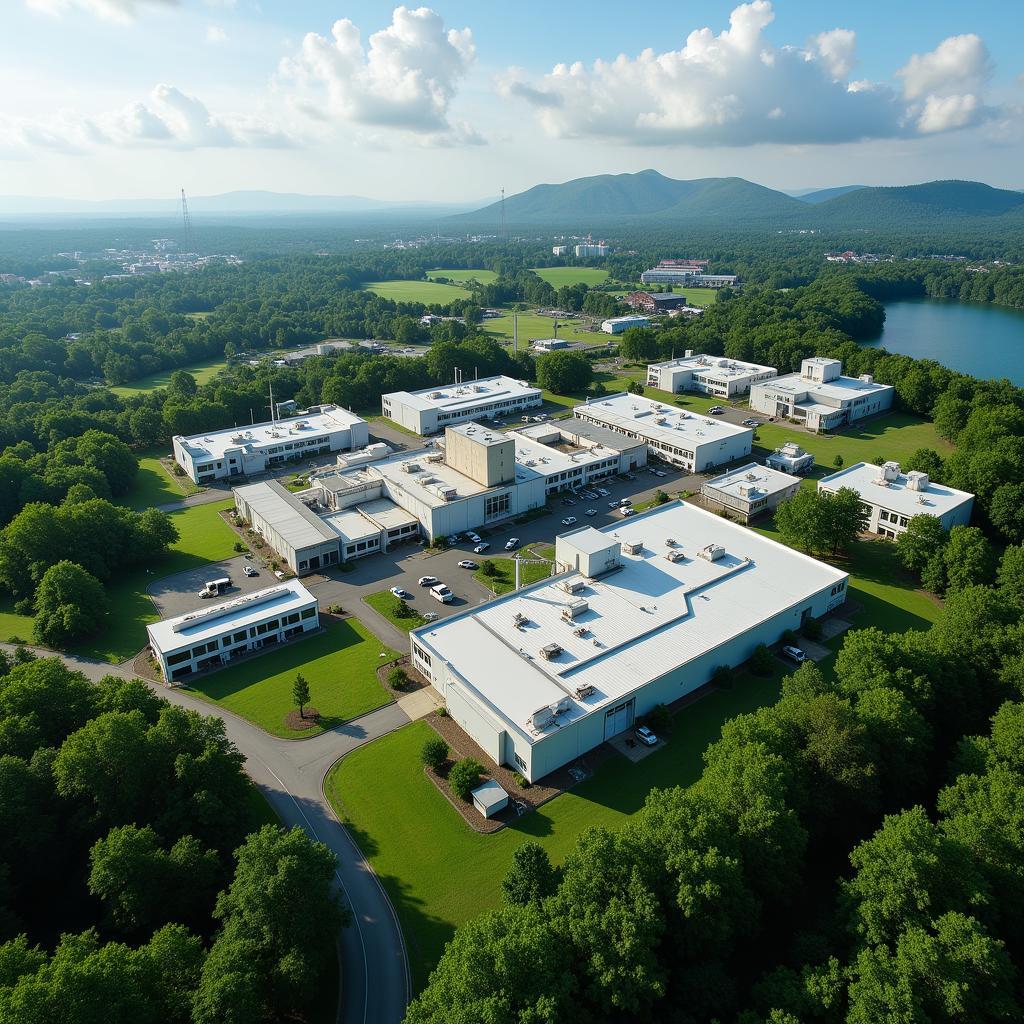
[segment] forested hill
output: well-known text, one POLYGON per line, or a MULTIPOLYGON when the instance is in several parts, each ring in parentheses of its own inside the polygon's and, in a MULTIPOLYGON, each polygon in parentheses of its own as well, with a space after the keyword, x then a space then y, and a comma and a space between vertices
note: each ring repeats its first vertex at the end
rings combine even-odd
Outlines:
MULTIPOLYGON (((675 180, 650 169, 635 174, 603 175, 577 179, 561 184, 541 184, 505 200, 504 218, 509 225, 543 224, 552 226, 624 222, 680 225, 713 223, 725 228, 745 229, 755 225, 778 228, 804 229, 901 227, 931 222, 938 218, 965 219, 1024 218, 1024 193, 968 181, 940 181, 899 187, 840 187, 796 198, 737 177, 675 180)), ((449 218, 452 224, 498 224, 502 218, 500 204, 493 204, 478 211, 449 218)))

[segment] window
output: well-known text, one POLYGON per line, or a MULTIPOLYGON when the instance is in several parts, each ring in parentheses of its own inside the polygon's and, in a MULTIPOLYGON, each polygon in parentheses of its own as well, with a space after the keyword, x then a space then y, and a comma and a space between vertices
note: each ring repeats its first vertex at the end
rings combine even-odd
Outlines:
POLYGON ((236 632, 233 636, 233 643, 239 643, 245 641, 247 637, 246 631, 242 630, 244 631, 236 632))
POLYGON ((168 665, 172 665, 179 664, 190 659, 191 655, 190 651, 186 650, 168 656, 166 660, 168 665))
POLYGON ((518 753, 519 752, 514 752, 514 758, 517 765, 523 772, 527 771, 527 765, 525 761, 518 753))
POLYGON ((510 507, 510 492, 505 492, 498 495, 488 496, 485 501, 485 518, 489 519, 508 514, 510 507))
POLYGON ((301 618, 306 619, 313 618, 316 614, 316 610, 315 606, 310 608, 304 609, 301 613, 301 618))
POLYGON ((846 582, 844 581, 834 586, 831 590, 831 596, 834 596, 844 591, 846 587, 846 582))
POLYGON ((431 657, 418 645, 414 644, 412 649, 417 660, 424 664, 428 669, 431 665, 431 657))

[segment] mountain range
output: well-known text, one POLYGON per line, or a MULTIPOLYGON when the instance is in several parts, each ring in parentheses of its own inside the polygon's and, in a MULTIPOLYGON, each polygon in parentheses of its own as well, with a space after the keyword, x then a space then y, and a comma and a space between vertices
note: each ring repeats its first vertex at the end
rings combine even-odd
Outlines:
MULTIPOLYGON (((842 186, 812 191, 797 197, 737 177, 682 180, 669 178, 652 169, 635 173, 586 177, 559 184, 541 184, 504 200, 504 218, 509 225, 578 223, 582 226, 605 221, 656 222, 660 225, 718 223, 724 226, 746 226, 754 223, 802 227, 891 226, 893 222, 908 223, 947 218, 990 218, 1005 215, 1024 216, 1024 192, 994 188, 983 183, 967 181, 940 181, 897 187, 842 186)), ((495 203, 476 211, 450 217, 452 223, 492 225, 501 221, 501 204, 495 203)))

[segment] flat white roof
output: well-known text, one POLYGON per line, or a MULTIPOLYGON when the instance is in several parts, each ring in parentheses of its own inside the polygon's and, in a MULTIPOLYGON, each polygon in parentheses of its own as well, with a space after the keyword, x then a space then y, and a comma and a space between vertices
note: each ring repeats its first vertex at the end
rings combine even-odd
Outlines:
POLYGON ((301 439, 309 439, 350 429, 352 425, 364 422, 360 417, 340 407, 327 405, 297 416, 246 426, 234 427, 186 437, 178 436, 175 440, 197 460, 223 458, 227 449, 240 448, 248 452, 289 443, 301 439))
POLYGON ((598 444, 584 448, 569 444, 561 439, 557 444, 561 447, 554 447, 518 432, 512 431, 505 436, 514 441, 518 476, 520 469, 531 470, 546 476, 580 467, 585 467, 609 459, 619 459, 620 451, 598 444))
POLYGON ((227 632, 248 627, 282 614, 293 612, 315 600, 308 590, 297 580, 288 580, 268 588, 245 595, 231 598, 221 603, 203 607, 193 612, 147 625, 151 642, 160 650, 166 654, 218 637, 227 632))
POLYGON ((296 550, 336 539, 336 535, 322 523, 322 519, 304 505, 302 501, 276 481, 264 481, 238 487, 233 490, 292 547, 296 550))
POLYGON ((358 505, 359 511, 364 515, 369 517, 384 530, 391 530, 420 523, 416 517, 387 498, 380 498, 358 505))
POLYGON ((909 488, 907 475, 901 473, 894 482, 877 483, 882 467, 862 462, 825 477, 819 481, 819 486, 833 491, 843 487, 853 488, 867 502, 910 517, 921 514, 940 516, 975 498, 972 494, 930 481, 926 490, 922 492, 909 488))
POLYGON ((504 442, 508 439, 502 431, 486 426, 478 421, 470 421, 448 426, 445 430, 450 430, 456 434, 466 437, 481 445, 490 447, 504 442))
POLYGON ((403 391, 387 394, 382 397, 422 411, 433 409, 445 411, 469 410, 480 404, 487 404, 500 400, 526 399, 541 395, 540 389, 530 385, 525 381, 517 380, 507 376, 501 375, 454 385, 448 385, 411 392, 403 391))
POLYGON ((413 453, 406 453, 375 464, 370 468, 374 474, 378 474, 395 487, 406 492, 419 501, 432 508, 445 505, 449 502, 438 493, 437 487, 454 488, 458 499, 485 492, 488 488, 441 461, 427 461, 428 455, 442 455, 441 449, 426 449, 413 453), (419 468, 414 472, 406 472, 402 467, 407 465, 414 465, 419 468))
MULTIPOLYGON (((756 383, 753 387, 766 388, 797 395, 805 393, 813 397, 827 397, 840 400, 848 400, 860 394, 876 393, 881 391, 892 390, 892 386, 878 383, 864 381, 859 378, 840 376, 833 380, 825 383, 817 383, 804 377, 798 372, 756 383)), ((835 406, 820 407, 830 412, 835 412, 835 406)))
POLYGON ((499 805, 504 806, 509 798, 508 794, 496 780, 491 779, 474 788, 471 792, 471 797, 482 806, 488 810, 499 805))
POLYGON ((602 323, 614 324, 618 324, 635 322, 637 323, 642 322, 646 324, 650 322, 648 316, 640 314, 630 314, 617 317, 607 318, 602 323))
POLYGON ((588 527, 562 535, 570 541, 600 547, 599 539, 622 542, 621 568, 593 581, 574 571, 556 576, 414 631, 416 642, 449 664, 453 673, 499 716, 534 743, 550 732, 532 733, 529 721, 534 711, 567 698, 569 708, 558 720, 564 724, 598 710, 846 578, 847 574, 702 509, 674 501, 599 531, 588 527), (589 608, 567 625, 561 611, 572 598, 584 598, 589 608), (698 551, 711 543, 724 546, 726 554, 714 563, 697 556, 698 551), (562 656, 547 662, 538 652, 553 641, 563 648, 562 656), (668 561, 671 538, 686 557, 678 562, 668 561), (593 694, 578 700, 572 693, 580 685, 594 686, 593 694), (561 585, 568 579, 583 584, 572 596, 561 585), (625 554, 626 544, 643 543, 638 555, 625 554), (588 634, 577 638, 573 628, 585 626, 588 634), (516 614, 528 621, 517 629, 516 614))
POLYGON ((332 531, 335 539, 339 538, 346 543, 352 543, 372 539, 380 535, 381 527, 372 522, 359 513, 357 507, 350 507, 326 515, 323 520, 324 524, 332 531))
POLYGON ((689 370, 723 382, 731 381, 766 372, 776 372, 774 367, 707 355, 698 354, 690 357, 679 358, 649 365, 647 369, 676 369, 689 370))
POLYGON ((752 501, 784 491, 793 485, 801 483, 801 478, 753 462, 706 481, 705 485, 744 501, 752 501), (751 485, 756 488, 757 493, 742 493, 741 489, 751 485))
POLYGON ((746 433, 752 436, 752 429, 735 425, 723 420, 690 412, 655 400, 623 392, 618 394, 596 399, 574 409, 574 414, 591 416, 610 426, 631 431, 641 436, 671 444, 686 444, 697 446, 746 433))

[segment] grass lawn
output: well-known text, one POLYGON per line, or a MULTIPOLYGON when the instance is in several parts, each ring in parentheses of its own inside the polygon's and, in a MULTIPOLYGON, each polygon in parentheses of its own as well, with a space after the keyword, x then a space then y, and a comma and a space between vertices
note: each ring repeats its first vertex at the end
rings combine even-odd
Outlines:
POLYGON ((479 269, 451 269, 439 268, 425 272, 426 276, 431 279, 439 277, 446 278, 452 281, 463 282, 474 280, 481 284, 491 284, 497 279, 497 273, 491 270, 479 269))
MULTIPOLYGON (((496 574, 488 577, 481 568, 473 572, 474 578, 497 595, 501 595, 513 590, 515 583, 515 558, 496 557, 488 560, 496 568, 496 574)), ((550 574, 550 565, 536 562, 523 562, 520 568, 520 582, 522 586, 547 578, 550 574)))
MULTIPOLYGON (((719 290, 710 288, 681 288, 675 285, 672 294, 685 296, 687 303, 692 306, 707 306, 717 301, 719 290)), ((634 287, 615 292, 616 297, 622 298, 634 291, 646 291, 648 286, 638 283, 634 287)))
POLYGON ((368 283, 365 288, 384 298, 399 302, 417 302, 425 304, 447 304, 455 300, 471 297, 471 292, 461 287, 439 284, 428 281, 406 280, 392 280, 368 283))
POLYGON ((284 738, 314 735, 386 704, 391 699, 378 682, 375 671, 382 651, 391 659, 396 653, 383 645, 356 620, 331 621, 322 632, 253 657, 190 683, 191 692, 247 719, 272 734, 284 738), (295 677, 300 671, 310 685, 310 703, 321 712, 318 726, 308 730, 292 731, 285 726, 285 716, 293 709, 292 688, 295 677))
POLYGON ((582 283, 592 287, 603 283, 609 275, 607 270, 596 268, 574 266, 570 267, 533 268, 533 272, 556 289, 568 285, 582 283))
POLYGON ((196 380, 198 384, 204 384, 212 380, 228 364, 223 358, 210 360, 186 366, 170 368, 125 384, 111 387, 111 391, 125 397, 150 391, 167 386, 173 373, 180 369, 190 373, 196 380))
POLYGON ((131 491, 119 502, 137 510, 141 510, 177 501, 190 494, 198 493, 201 489, 186 476, 179 478, 174 476, 165 469, 159 458, 159 450, 155 449, 139 455, 139 470, 131 491))
POLYGON ((14 601, 8 597, 0 601, 0 641, 5 642, 10 641, 13 636, 28 643, 32 643, 33 617, 21 615, 14 611, 14 601))
MULTIPOLYGON (((554 319, 549 316, 542 316, 533 312, 520 312, 516 314, 518 322, 518 336, 521 349, 529 343, 539 339, 547 339, 554 336, 554 319)), ((581 321, 571 320, 559 320, 559 337, 573 341, 602 343, 607 341, 607 336, 590 330, 581 321)), ((510 311, 501 316, 483 320, 481 326, 485 334, 494 337, 497 341, 511 343, 513 336, 513 315, 510 311)))
POLYGON ((435 734, 424 721, 415 722, 353 752, 332 768, 325 781, 325 791, 339 817, 344 820, 385 886, 399 916, 408 945, 415 989, 422 987, 457 925, 500 903, 499 882, 508 869, 514 849, 529 838, 544 846, 555 863, 561 862, 581 832, 590 825, 617 827, 638 810, 651 788, 690 784, 700 775, 703 749, 719 736, 721 724, 729 718, 777 699, 783 668, 780 662, 774 679, 741 676, 731 690, 711 694, 677 715, 669 744, 637 765, 613 756, 590 779, 496 834, 482 835, 471 830, 422 772, 419 755, 425 739, 435 734))
POLYGON ((120 662, 136 654, 146 643, 145 625, 160 618, 146 591, 147 586, 157 579, 209 562, 226 560, 234 555, 232 548, 237 537, 219 515, 219 511, 234 506, 231 499, 190 507, 169 514, 180 536, 165 558, 153 564, 151 574, 144 567, 131 575, 106 585, 106 590, 110 603, 109 627, 102 635, 76 652, 114 662, 120 662))
MULTIPOLYGON (((606 394, 614 394, 626 390, 629 384, 636 379, 634 376, 618 375, 602 371, 594 372, 594 380, 601 383, 606 394)), ((589 394, 583 391, 565 394, 558 394, 544 390, 542 394, 545 401, 564 408, 570 409, 585 402, 589 394)), ((671 400, 671 396, 662 392, 657 392, 653 389, 647 389, 648 397, 658 397, 665 394, 667 400, 671 400)))
MULTIPOLYGON (((387 590, 383 590, 367 596, 361 599, 390 622, 397 628, 406 632, 425 624, 426 620, 410 604, 411 616, 404 618, 398 617, 399 600, 387 590)), ((426 588, 422 588, 423 597, 427 597, 426 588)))

